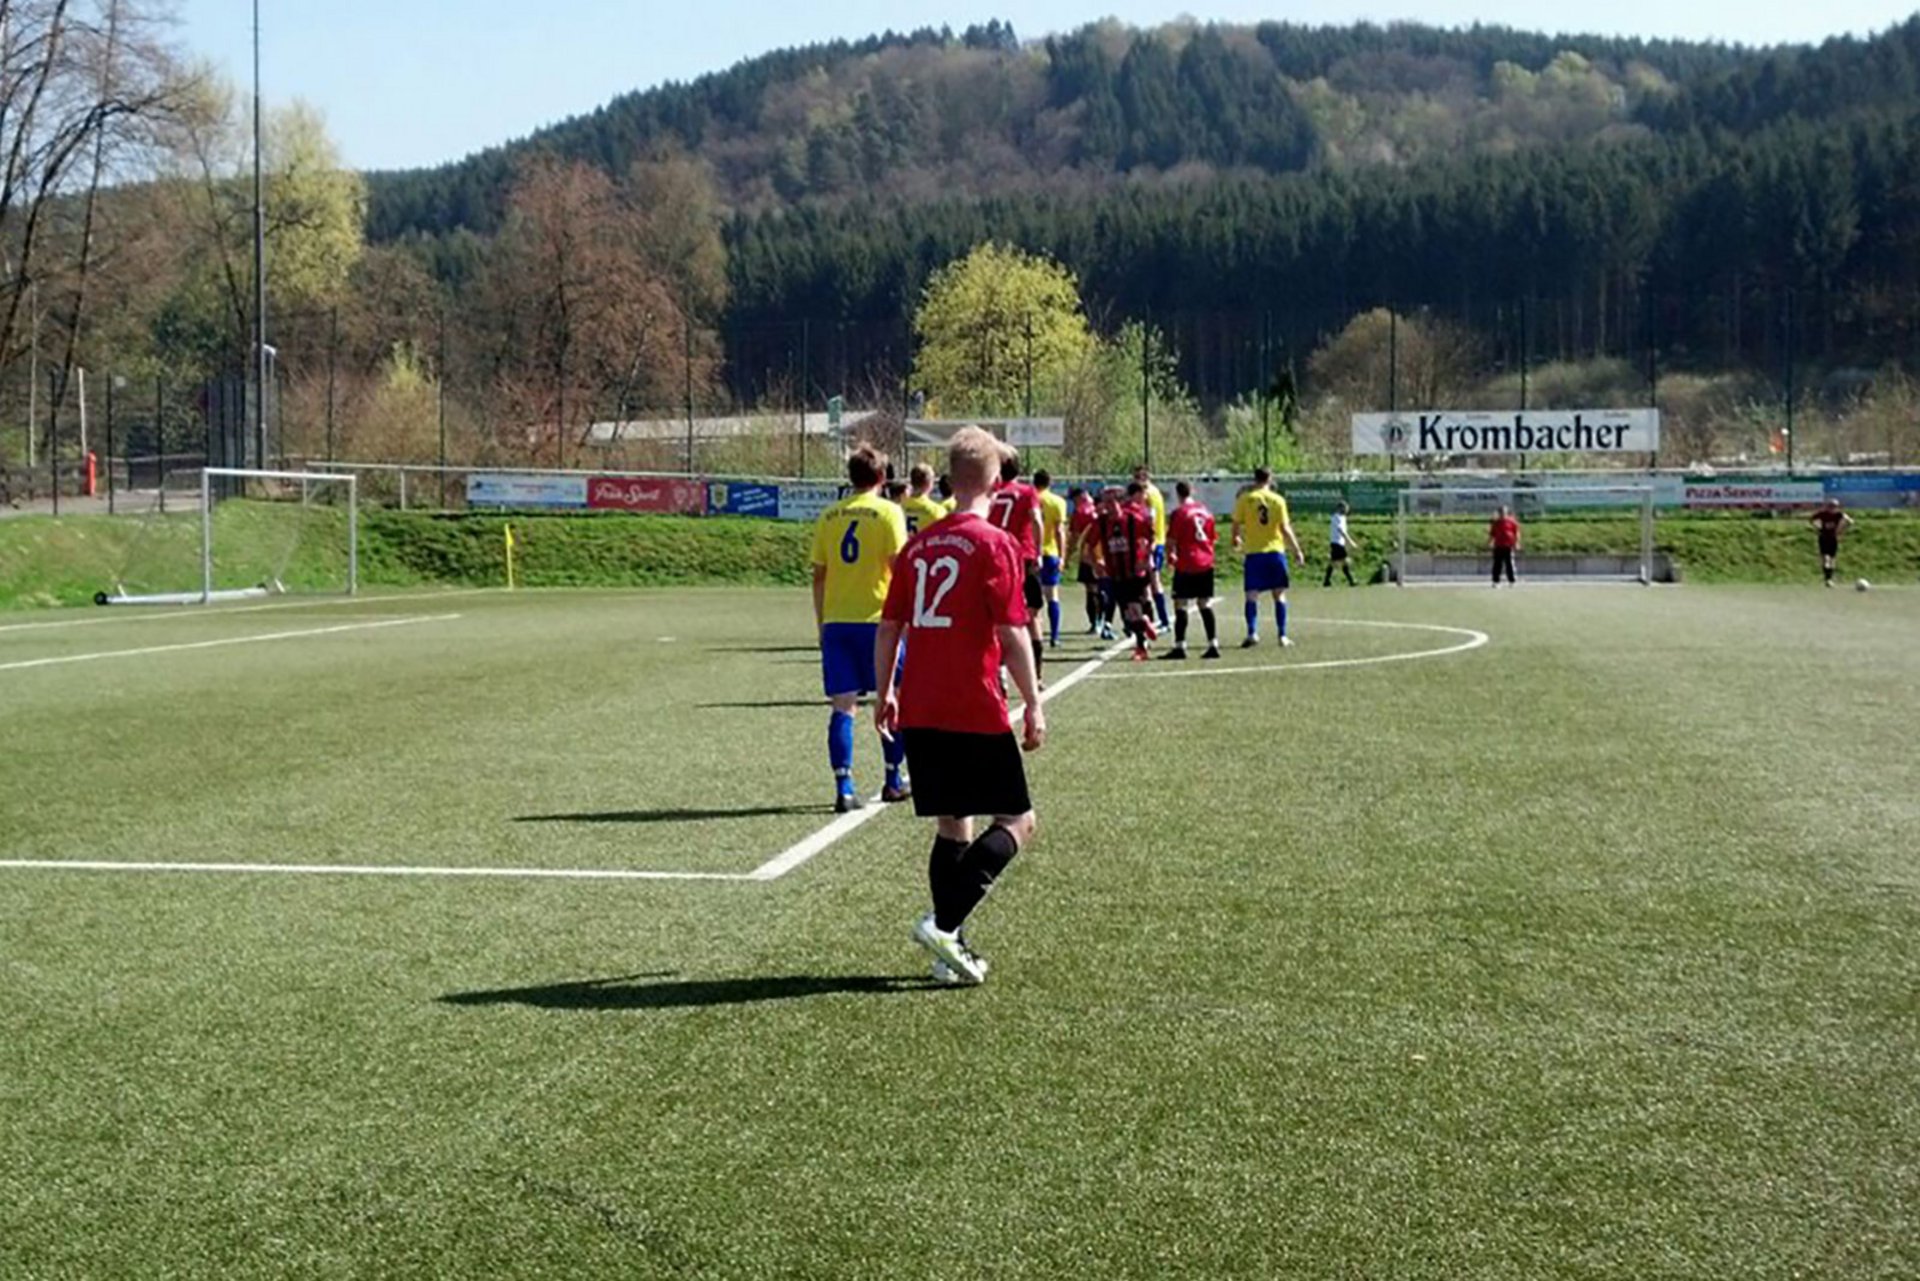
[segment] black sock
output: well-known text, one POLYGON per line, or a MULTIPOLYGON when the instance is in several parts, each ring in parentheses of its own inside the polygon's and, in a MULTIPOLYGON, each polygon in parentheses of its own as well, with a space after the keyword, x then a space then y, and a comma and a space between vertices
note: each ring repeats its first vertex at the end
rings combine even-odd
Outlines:
POLYGON ((952 915, 963 856, 968 847, 967 843, 936 835, 928 860, 928 879, 937 925, 941 918, 952 915))
POLYGON ((1827 581, 1831 581, 1835 572, 1833 566, 1823 566, 1823 578, 1827 581))
POLYGON ((960 857, 957 871, 952 881, 946 907, 936 909, 936 926, 944 931, 957 931, 1018 853, 1018 845, 1010 830, 997 825, 990 828, 970 845, 960 857))
POLYGON ((1188 613, 1185 609, 1177 609, 1174 621, 1175 640, 1176 648, 1184 648, 1189 624, 1188 613))
POLYGON ((1037 639, 1032 646, 1032 650, 1036 681, 1042 678, 1044 663, 1044 647, 1037 639))
POLYGON ((1098 592, 1088 591, 1085 597, 1085 609, 1090 627, 1097 626, 1100 618, 1098 592))
POLYGON ((1215 612, 1211 606, 1202 606, 1199 611, 1210 648, 1217 644, 1217 628, 1215 612))

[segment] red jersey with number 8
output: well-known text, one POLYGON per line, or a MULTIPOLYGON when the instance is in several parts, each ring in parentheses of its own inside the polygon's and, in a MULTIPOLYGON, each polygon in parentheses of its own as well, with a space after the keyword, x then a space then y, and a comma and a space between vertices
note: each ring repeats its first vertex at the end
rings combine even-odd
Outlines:
POLYGON ((1176 573, 1196 573, 1214 570, 1217 535, 1215 517, 1199 500, 1189 499, 1174 511, 1169 520, 1169 533, 1176 573))
POLYGON ((907 629, 909 654, 900 691, 901 727, 996 735, 1010 731, 1007 703, 999 682, 1001 654, 997 627, 1026 627, 1028 619, 1023 597, 1024 570, 1021 547, 1014 537, 971 513, 958 512, 912 538, 897 557, 882 617, 907 629))

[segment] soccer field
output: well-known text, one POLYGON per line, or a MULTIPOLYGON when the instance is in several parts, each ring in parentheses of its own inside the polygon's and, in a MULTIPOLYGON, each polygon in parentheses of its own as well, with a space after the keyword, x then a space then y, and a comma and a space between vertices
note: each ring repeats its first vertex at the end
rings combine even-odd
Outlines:
MULTIPOLYGON (((1230 650, 1221 665, 1100 662, 1108 647, 1078 636, 1049 663, 1051 741, 1030 765, 1041 828, 971 931, 994 971, 981 989, 932 988, 907 929, 924 905, 928 825, 895 808, 834 820, 809 605, 802 591, 423 593, 288 607, 22 616, 0 621, 0 965, 0 1275, 831 1277, 1910 1277, 1920 1274, 1920 592, 1764 588, 1307 589, 1295 591, 1296 649, 1230 650)), ((878 751, 861 722, 861 784, 878 786, 878 751)), ((1220 611, 1228 647, 1242 634, 1237 600, 1220 611)))

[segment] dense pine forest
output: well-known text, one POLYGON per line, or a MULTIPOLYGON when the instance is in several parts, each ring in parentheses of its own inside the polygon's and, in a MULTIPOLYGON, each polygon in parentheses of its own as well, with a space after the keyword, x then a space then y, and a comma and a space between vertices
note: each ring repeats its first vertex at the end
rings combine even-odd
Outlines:
MULTIPOLYGON (((615 171, 662 148, 685 150, 708 166, 727 219, 727 328, 744 348, 805 318, 822 331, 848 326, 877 352, 897 338, 928 273, 988 237, 1052 255, 1079 273, 1096 317, 1154 317, 1188 347, 1246 347, 1271 328, 1298 348, 1370 305, 1436 310, 1511 344, 1562 357, 1656 349, 1679 364, 1774 366, 1789 350, 1809 361, 1870 363, 1914 354, 1920 294, 1920 17, 1870 39, 1777 49, 1415 27, 1181 26, 1145 32, 1107 24, 1025 45, 1003 24, 785 51, 688 83, 633 95, 528 139, 434 171, 372 177, 370 236, 441 246, 496 229, 516 164, 537 149, 615 171)), ((1203 393, 1231 395, 1239 370, 1194 366, 1203 393)))

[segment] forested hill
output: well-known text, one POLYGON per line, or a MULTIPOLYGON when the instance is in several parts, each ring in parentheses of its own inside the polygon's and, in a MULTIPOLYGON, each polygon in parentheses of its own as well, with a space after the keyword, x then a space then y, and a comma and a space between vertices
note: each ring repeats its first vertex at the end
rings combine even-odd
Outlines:
POLYGON ((517 163, 536 150, 587 161, 615 174, 663 147, 685 148, 708 162, 728 207, 751 214, 805 204, 1090 192, 1129 179, 1191 180, 1212 170, 1340 171, 1698 131, 1750 134, 1788 118, 1814 120, 1857 111, 1912 111, 1920 88, 1920 18, 1875 38, 1758 51, 1725 45, 1531 34, 1493 27, 1450 31, 1410 25, 1313 28, 1273 22, 1251 27, 1177 25, 1147 32, 1108 22, 1026 45, 998 20, 955 34, 930 30, 780 51, 692 81, 622 96, 595 112, 437 169, 372 176, 372 238, 496 227, 517 163))

